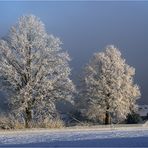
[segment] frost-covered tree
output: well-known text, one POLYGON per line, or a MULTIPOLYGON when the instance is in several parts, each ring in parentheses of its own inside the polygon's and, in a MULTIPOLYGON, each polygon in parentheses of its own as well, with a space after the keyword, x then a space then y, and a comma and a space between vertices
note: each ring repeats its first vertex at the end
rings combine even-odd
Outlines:
POLYGON ((33 119, 37 120, 41 120, 52 117, 56 114, 55 104, 55 100, 60 99, 66 99, 71 102, 72 95, 75 90, 75 88, 72 82, 69 77, 71 70, 68 63, 70 59, 68 53, 63 51, 61 47, 61 41, 57 38, 52 35, 47 35, 44 25, 40 20, 40 19, 32 15, 21 17, 16 25, 11 28, 8 36, 0 40, 0 88, 8 94, 10 99, 10 106, 12 110, 16 117, 21 117, 24 121, 27 128, 29 126, 29 122, 33 119))
POLYGON ((104 52, 96 53, 93 56, 89 62, 86 66, 84 71, 83 88, 81 91, 81 95, 83 104, 85 104, 85 109, 87 109, 87 113, 90 117, 91 118, 103 118, 103 122, 106 124, 109 124, 111 119, 115 120, 117 123, 117 121, 121 121, 126 118, 126 116, 136 108, 136 101, 140 96, 140 91, 138 86, 134 84, 133 79, 134 74, 135 76, 135 69, 132 67, 126 64, 125 59, 122 58, 121 55, 120 51, 118 49, 111 45, 112 46, 107 46, 104 52))

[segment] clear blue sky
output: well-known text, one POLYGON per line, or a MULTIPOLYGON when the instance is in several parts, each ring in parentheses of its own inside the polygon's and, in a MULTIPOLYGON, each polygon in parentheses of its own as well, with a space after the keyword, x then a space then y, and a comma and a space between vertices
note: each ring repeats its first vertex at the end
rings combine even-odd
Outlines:
POLYGON ((120 48, 123 55, 126 59, 128 64, 133 65, 136 69, 136 74, 135 81, 140 85, 142 94, 142 98, 141 103, 145 103, 148 104, 148 38, 148 2, 127 2, 98 2, 46 2, 31 2, 0 2, 0 37, 5 36, 8 32, 9 28, 14 24, 20 16, 28 14, 33 14, 41 18, 41 19, 45 24, 47 31, 52 34, 59 37, 63 42, 63 48, 68 51, 72 59, 71 65, 73 68, 73 78, 76 82, 84 64, 87 62, 94 52, 99 51, 107 45, 112 44, 120 48))

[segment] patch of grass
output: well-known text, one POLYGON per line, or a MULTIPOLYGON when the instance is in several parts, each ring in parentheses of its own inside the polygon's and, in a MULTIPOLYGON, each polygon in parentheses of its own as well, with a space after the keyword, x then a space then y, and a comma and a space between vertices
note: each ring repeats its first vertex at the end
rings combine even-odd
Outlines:
POLYGON ((4 130, 13 129, 14 127, 14 123, 9 116, 4 115, 0 115, 0 129, 4 130))
POLYGON ((22 123, 16 120, 14 123, 14 129, 25 129, 25 125, 22 123))
POLYGON ((38 122, 32 121, 30 124, 30 128, 51 128, 49 129, 56 128, 61 128, 65 127, 65 125, 63 121, 59 119, 54 119, 48 120, 49 119, 42 121, 38 122))
MULTIPOLYGON (((25 129, 25 124, 17 120, 9 115, 0 115, 0 129, 3 130, 10 130, 21 129, 25 129)), ((37 122, 33 121, 29 123, 30 128, 51 128, 49 129, 57 128, 61 128, 65 127, 65 126, 64 122, 60 119, 59 118, 57 119, 53 119, 51 120, 47 119, 43 121, 37 122)))

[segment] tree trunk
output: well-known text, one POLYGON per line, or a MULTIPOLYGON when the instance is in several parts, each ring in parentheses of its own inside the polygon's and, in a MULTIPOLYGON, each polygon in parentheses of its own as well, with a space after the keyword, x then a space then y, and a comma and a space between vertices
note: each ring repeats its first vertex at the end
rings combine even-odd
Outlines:
MULTIPOLYGON (((105 100, 106 101, 106 105, 107 109, 106 107, 105 120, 105 125, 111 124, 110 123, 110 114, 109 110, 110 106, 109 107, 108 99, 105 100)), ((111 94, 109 93, 108 92, 107 97, 109 98, 111 94)))
POLYGON ((26 114, 25 119, 25 128, 30 128, 30 124, 32 117, 31 110, 27 108, 26 107, 25 114, 26 114))
POLYGON ((105 125, 111 124, 110 123, 110 115, 108 111, 106 111, 105 118, 105 125))

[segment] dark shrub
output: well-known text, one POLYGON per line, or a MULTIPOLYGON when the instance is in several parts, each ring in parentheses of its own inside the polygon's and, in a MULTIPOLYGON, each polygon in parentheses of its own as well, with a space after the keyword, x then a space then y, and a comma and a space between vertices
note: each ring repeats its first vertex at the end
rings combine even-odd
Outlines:
POLYGON ((126 121, 127 124, 136 124, 141 122, 142 120, 142 119, 139 114, 135 113, 130 113, 132 114, 128 114, 126 121))

